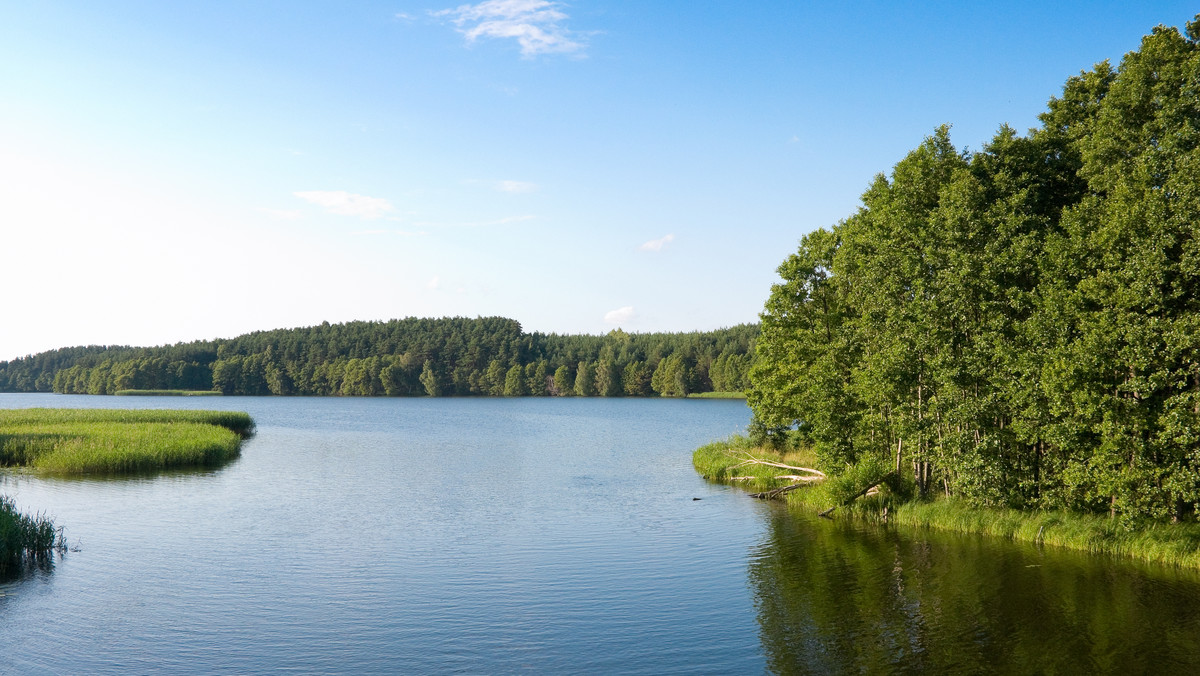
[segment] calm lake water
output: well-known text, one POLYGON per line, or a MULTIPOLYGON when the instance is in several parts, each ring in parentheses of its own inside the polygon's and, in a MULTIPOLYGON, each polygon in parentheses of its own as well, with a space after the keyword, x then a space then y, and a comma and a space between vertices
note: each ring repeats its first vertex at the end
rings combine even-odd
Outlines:
POLYGON ((120 480, 43 479, 17 472, 0 472, 0 489, 24 510, 51 514, 77 547, 52 566, 0 584, 0 673, 260 672, 559 673, 1133 672, 1196 673, 1200 668, 1200 576, 1110 559, 971 538, 882 530, 792 513, 697 477, 689 460, 695 446, 744 429, 750 415, 743 402, 701 400, 481 399, 138 398, 0 394, 0 406, 232 408, 250 412, 259 426, 239 460, 219 470, 120 480))

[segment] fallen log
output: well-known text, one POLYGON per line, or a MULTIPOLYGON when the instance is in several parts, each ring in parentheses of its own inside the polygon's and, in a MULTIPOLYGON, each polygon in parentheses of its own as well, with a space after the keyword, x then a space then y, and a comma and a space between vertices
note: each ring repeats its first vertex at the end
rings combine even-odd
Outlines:
POLYGON ((753 464, 775 467, 783 469, 788 469, 800 472, 806 472, 821 478, 825 478, 827 474, 815 469, 788 465, 754 457, 747 455, 741 462, 726 468, 726 471, 737 468, 753 464))

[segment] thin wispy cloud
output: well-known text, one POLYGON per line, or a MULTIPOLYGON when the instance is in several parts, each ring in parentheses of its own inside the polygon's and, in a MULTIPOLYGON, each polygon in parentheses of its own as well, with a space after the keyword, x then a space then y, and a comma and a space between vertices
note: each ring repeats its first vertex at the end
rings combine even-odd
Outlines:
POLYGON ((648 241, 639 246, 639 250, 643 251, 656 252, 662 251, 667 246, 674 240, 674 234, 668 234, 658 239, 648 241))
POLYGON ((341 215, 354 216, 368 220, 382 217, 394 209, 388 200, 349 193, 345 191, 300 191, 292 193, 297 197, 323 208, 330 213, 341 215))
POLYGON ((611 324, 621 324, 634 319, 635 313, 633 306, 626 306, 607 312, 604 316, 604 322, 611 324))
POLYGON ((469 44, 481 38, 515 39, 520 46, 522 55, 528 57, 553 53, 581 53, 585 46, 564 24, 569 17, 561 10, 563 3, 549 0, 486 0, 475 5, 461 5, 456 8, 431 12, 432 16, 448 18, 466 38, 469 44))

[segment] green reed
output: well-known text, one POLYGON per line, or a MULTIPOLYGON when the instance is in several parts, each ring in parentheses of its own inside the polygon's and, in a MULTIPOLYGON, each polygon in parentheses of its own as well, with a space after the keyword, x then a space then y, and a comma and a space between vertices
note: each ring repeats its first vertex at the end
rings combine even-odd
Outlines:
POLYGON ((79 409, 29 408, 25 409, 0 409, 0 429, 16 425, 46 425, 67 423, 163 423, 184 422, 214 425, 226 428, 246 438, 255 431, 253 420, 247 413, 234 411, 147 409, 79 409))
POLYGON ((18 511, 11 499, 5 496, 0 496, 0 579, 6 576, 28 562, 44 559, 54 552, 65 550, 65 539, 61 529, 55 527, 51 519, 42 515, 29 516, 18 511))
POLYGON ((0 411, 0 465, 28 467, 38 472, 56 474, 110 474, 148 472, 176 468, 218 466, 238 456, 242 439, 253 432, 253 423, 248 415, 240 412, 88 409, 19 409, 0 411))

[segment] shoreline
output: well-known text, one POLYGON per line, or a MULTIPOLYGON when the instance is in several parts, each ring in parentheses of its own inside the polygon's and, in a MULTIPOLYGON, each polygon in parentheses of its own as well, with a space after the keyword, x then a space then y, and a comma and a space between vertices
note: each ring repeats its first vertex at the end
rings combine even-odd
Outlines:
MULTIPOLYGON (((1112 555, 1158 565, 1200 570, 1200 523, 1147 523, 1136 529, 1128 529, 1107 516, 1053 511, 1026 511, 1003 508, 974 507, 958 500, 941 497, 927 500, 904 499, 883 485, 878 493, 843 506, 834 497, 844 486, 838 487, 836 477, 811 486, 793 490, 770 499, 785 503, 789 509, 816 515, 832 505, 838 505, 836 512, 857 520, 886 528, 894 526, 970 535, 978 535, 1081 552, 1112 555)), ((743 436, 701 446, 693 454, 693 466, 707 480, 748 490, 748 494, 788 485, 782 478, 789 470, 763 465, 737 466, 747 456, 789 464, 816 462, 803 451, 785 454, 754 446, 743 436)))

